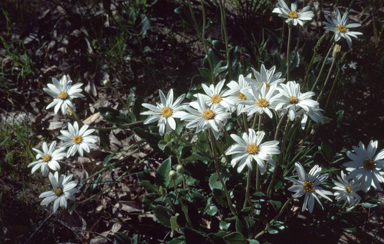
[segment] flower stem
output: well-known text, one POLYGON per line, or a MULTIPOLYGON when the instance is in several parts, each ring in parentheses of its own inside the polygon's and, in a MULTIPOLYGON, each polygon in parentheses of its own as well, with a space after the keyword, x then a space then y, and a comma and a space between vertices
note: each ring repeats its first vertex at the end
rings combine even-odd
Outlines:
MULTIPOLYGON (((187 209, 183 202, 181 198, 179 199, 178 199, 181 205, 185 216, 189 226, 190 226, 191 229, 194 229, 191 221, 188 214, 188 207, 187 209)), ((172 180, 174 188, 176 194, 176 198, 178 198, 178 192, 175 181, 174 179, 172 180)))
POLYGON ((219 162, 217 156, 215 147, 214 142, 215 139, 211 130, 208 130, 209 132, 210 139, 211 143, 211 147, 213 152, 215 167, 216 172, 221 183, 225 192, 227 199, 228 204, 231 211, 236 217, 237 215, 237 213, 235 209, 233 208, 231 199, 227 188, 221 176, 220 170, 219 167, 219 162))
POLYGON ((248 132, 248 127, 246 114, 244 113, 242 113, 243 120, 244 126, 245 131, 248 132))
POLYGON ((188 145, 196 148, 200 151, 204 153, 206 153, 205 150, 202 149, 202 148, 195 144, 193 144, 190 142, 183 138, 174 131, 172 133, 180 140, 185 143, 188 144, 188 145))
POLYGON ((335 63, 336 58, 333 58, 330 69, 329 70, 325 81, 322 89, 317 99, 318 102, 320 98, 322 96, 323 92, 325 89, 326 85, 328 81, 332 70, 335 63))
POLYGON ((291 39, 292 25, 290 24, 288 24, 288 37, 287 54, 287 82, 289 81, 290 69, 290 47, 291 39))
POLYGON ((276 218, 272 219, 268 224, 267 222, 265 229, 257 234, 254 239, 256 239, 267 232, 270 227, 282 214, 288 206, 291 201, 293 198, 292 196, 291 198, 287 200, 283 206, 280 211, 275 217, 276 218))
POLYGON ((247 180, 246 190, 245 199, 243 206, 243 209, 247 207, 247 202, 250 200, 248 200, 250 196, 250 191, 251 179, 251 175, 252 171, 249 167, 248 169, 247 180))
POLYGON ((323 62, 322 66, 315 82, 313 86, 312 87, 311 91, 313 91, 315 88, 319 80, 325 66, 327 60, 329 56, 333 49, 334 43, 333 43, 329 49, 329 50, 323 62))
POLYGON ((90 129, 103 130, 114 130, 120 128, 127 128, 133 125, 135 125, 140 124, 144 122, 144 120, 140 120, 142 121, 138 121, 131 123, 127 124, 123 124, 119 126, 113 127, 104 127, 106 128, 98 127, 91 126, 87 127, 90 129))

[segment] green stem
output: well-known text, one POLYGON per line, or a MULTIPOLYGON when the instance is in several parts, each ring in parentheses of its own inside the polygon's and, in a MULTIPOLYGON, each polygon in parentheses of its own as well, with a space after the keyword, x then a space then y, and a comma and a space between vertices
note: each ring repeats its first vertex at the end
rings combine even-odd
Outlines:
POLYGON ((278 125, 277 124, 275 135, 274 140, 277 140, 278 134, 279 131, 282 124, 283 119, 284 119, 287 114, 284 114, 280 119, 278 125))
POLYGON ((328 104, 332 93, 337 80, 341 69, 339 68, 336 75, 331 89, 327 99, 326 104, 324 108, 324 112, 326 109, 328 104))
POLYGON ((250 191, 251 179, 251 175, 252 171, 249 167, 248 169, 247 180, 246 190, 245 199, 243 206, 243 209, 247 207, 247 203, 249 198, 250 198, 250 191))
POLYGON ((216 172, 221 183, 224 189, 227 199, 228 204, 231 211, 236 217, 237 215, 237 213, 235 209, 233 208, 231 199, 227 188, 222 178, 219 167, 219 162, 216 154, 216 150, 214 145, 214 141, 215 139, 211 130, 208 130, 209 132, 210 139, 211 143, 211 147, 213 152, 215 167, 216 172))
POLYGON ((258 114, 255 114, 254 116, 254 120, 252 125, 252 129, 254 129, 256 124, 256 122, 258 118, 258 114))
POLYGON ((247 133, 248 133, 248 130, 247 117, 245 113, 242 113, 244 128, 247 133))
POLYGON ((259 117, 258 127, 258 131, 261 131, 261 125, 263 117, 264 114, 260 114, 259 117))
POLYGON ((333 49, 334 43, 333 43, 330 48, 324 60, 321 68, 317 78, 311 90, 312 91, 313 91, 317 84, 319 80, 325 66, 327 60, 329 56, 333 49))
POLYGON ((288 24, 289 31, 288 33, 288 37, 287 54, 287 82, 289 81, 290 69, 290 47, 291 39, 292 25, 290 24, 288 24))
POLYGON ((265 229, 257 234, 254 239, 256 239, 267 232, 270 227, 283 213, 288 206, 291 201, 294 198, 292 197, 288 200, 287 200, 283 206, 280 211, 276 216, 274 219, 273 219, 268 223, 266 225, 265 229))
POLYGON ((127 110, 129 115, 130 116, 132 121, 134 120, 134 118, 132 114, 128 105, 123 101, 121 97, 117 91, 114 87, 110 86, 110 87, 116 95, 120 101, 124 106, 127 110))
MULTIPOLYGON (((182 206, 183 211, 186 218, 187 222, 191 229, 195 229, 194 228, 188 214, 188 207, 187 209, 183 202, 181 198, 179 199, 178 199, 180 203, 182 206)), ((173 184, 176 195, 176 199, 178 196, 178 192, 175 181, 173 178, 173 184)))
POLYGON ((206 153, 205 150, 204 150, 200 147, 195 144, 193 144, 185 139, 183 138, 174 131, 172 133, 180 140, 188 145, 196 148, 200 151, 204 153, 206 153))
POLYGON ((331 74, 332 70, 336 60, 336 58, 333 58, 330 69, 329 70, 325 81, 321 91, 317 99, 317 101, 319 101, 325 89, 327 83, 331 74))
POLYGON ((140 124, 144 122, 144 120, 140 120, 142 121, 138 121, 131 123, 127 124, 123 124, 119 126, 113 127, 104 127, 106 128, 99 127, 89 126, 88 129, 105 130, 114 130, 120 128, 127 128, 133 125, 135 125, 140 124))
POLYGON ((256 190, 257 192, 260 191, 260 177, 259 166, 257 162, 256 163, 256 190))

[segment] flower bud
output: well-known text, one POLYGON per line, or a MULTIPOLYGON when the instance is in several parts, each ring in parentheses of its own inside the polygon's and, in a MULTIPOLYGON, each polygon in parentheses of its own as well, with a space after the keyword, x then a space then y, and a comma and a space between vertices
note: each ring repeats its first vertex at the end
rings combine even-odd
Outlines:
POLYGON ((183 165, 180 164, 176 167, 176 171, 181 174, 184 174, 184 169, 183 165))
POLYGON ((111 87, 112 86, 110 81, 108 80, 104 80, 103 83, 103 85, 107 87, 111 87))
POLYGON ((341 46, 337 44, 334 46, 333 52, 332 54, 333 58, 338 59, 340 58, 341 52, 340 54, 341 48, 341 46))
POLYGON ((169 172, 169 177, 171 180, 175 180, 177 178, 177 174, 176 171, 172 170, 169 172))
POLYGON ((72 108, 68 107, 66 113, 68 116, 72 116, 74 111, 73 110, 72 108))

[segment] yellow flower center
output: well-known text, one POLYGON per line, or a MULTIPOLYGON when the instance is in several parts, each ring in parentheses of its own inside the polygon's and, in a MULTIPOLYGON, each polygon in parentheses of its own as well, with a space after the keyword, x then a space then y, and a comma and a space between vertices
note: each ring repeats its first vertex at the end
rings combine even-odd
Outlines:
POLYGON ((297 18, 298 16, 297 12, 292 10, 288 13, 288 17, 291 18, 297 18))
POLYGON ((351 187, 349 186, 345 186, 345 190, 347 193, 351 193, 352 191, 351 187))
POLYGON ((270 86, 271 85, 266 82, 264 82, 266 86, 266 90, 268 90, 270 86))
POLYGON ((61 196, 63 193, 63 192, 62 188, 57 188, 55 191, 55 195, 57 196, 61 196))
POLYGON ((270 104, 269 103, 266 99, 262 98, 261 98, 257 100, 256 104, 260 107, 266 107, 270 104))
POLYGON ((247 146, 247 152, 250 154, 257 154, 259 150, 259 147, 254 143, 250 144, 247 146))
POLYGON ((211 119, 213 118, 215 114, 214 113, 211 109, 208 109, 204 111, 202 117, 207 120, 211 119))
POLYGON ((239 99, 244 100, 248 99, 247 98, 244 94, 240 93, 238 95, 239 99))
POLYGON ((219 103, 221 100, 221 96, 219 95, 213 95, 211 99, 211 102, 214 103, 219 103))
POLYGON ((368 159, 364 161, 363 165, 364 169, 368 170, 372 170, 375 169, 376 166, 375 165, 376 161, 375 163, 372 159, 368 159))
POLYGON ((289 103, 293 104, 297 104, 299 101, 297 97, 295 96, 291 96, 289 99, 289 103))
POLYGON ((61 100, 65 100, 69 97, 68 93, 67 93, 64 91, 60 92, 60 94, 58 96, 58 98, 63 99, 61 100))
POLYGON ((45 154, 42 159, 43 159, 44 162, 47 162, 51 160, 51 156, 49 154, 45 154))
POLYGON ((314 185, 315 184, 311 181, 305 181, 303 185, 305 190, 305 191, 309 192, 313 192, 315 188, 314 185))
POLYGON ((161 115, 166 118, 167 118, 173 114, 173 110, 171 108, 167 107, 163 108, 161 111, 161 115))
POLYGON ((76 144, 80 144, 82 141, 82 137, 78 135, 77 135, 73 138, 73 142, 76 144))
POLYGON ((347 31, 347 27, 346 29, 345 25, 338 25, 337 28, 337 30, 343 33, 345 33, 347 31))

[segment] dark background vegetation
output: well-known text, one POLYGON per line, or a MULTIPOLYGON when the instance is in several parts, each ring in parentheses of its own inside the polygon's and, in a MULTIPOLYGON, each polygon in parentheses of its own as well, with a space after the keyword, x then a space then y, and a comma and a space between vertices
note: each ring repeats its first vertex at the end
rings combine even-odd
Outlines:
MULTIPOLYGON (((184 1, 168 0, 149 1, 77 0, 52 1, 44 0, 3 0, 0 4, 0 111, 2 115, 0 141, 0 240, 6 240, 10 243, 24 243, 48 215, 40 206, 37 196, 43 191, 36 185, 44 185, 44 178, 30 177, 30 168, 26 167, 33 159, 32 147, 36 147, 45 138, 55 139, 55 134, 44 126, 44 119, 47 115, 45 108, 49 99, 42 89, 54 77, 59 78, 68 73, 74 81, 84 83, 86 99, 76 102, 84 118, 91 116, 90 106, 115 96, 101 84, 107 78, 123 97, 132 94, 149 102, 158 96, 157 89, 168 90, 172 87, 178 95, 188 92, 190 88, 198 85, 196 77, 199 73, 205 53, 202 44, 184 11, 188 11, 184 1), (30 119, 20 125, 8 124, 6 118, 12 114, 24 114, 30 119), (5 227, 9 231, 2 237, 5 227)), ((332 120, 318 131, 323 145, 333 150, 329 159, 318 153, 319 159, 331 164, 338 151, 349 150, 361 140, 365 145, 371 140, 379 140, 379 149, 384 146, 384 71, 384 46, 382 35, 384 28, 384 1, 370 0, 366 1, 320 1, 315 22, 325 21, 324 13, 329 14, 338 5, 342 11, 349 7, 353 20, 362 24, 360 30, 364 35, 353 41, 353 49, 348 52, 346 60, 357 62, 357 69, 347 68, 336 85, 333 98, 324 115, 332 120)), ((250 72, 249 67, 259 68, 261 63, 272 66, 272 55, 279 50, 284 55, 287 40, 281 38, 282 19, 271 13, 275 3, 271 1, 248 1, 234 0, 227 2, 227 27, 230 45, 239 47, 239 58, 244 74, 250 72)), ((68 241, 76 242, 78 237, 55 218, 51 218, 30 242, 40 240, 45 243, 68 241)), ((314 23, 300 33, 297 28, 294 32, 294 41, 300 34, 303 59, 308 61, 313 53, 313 47, 324 32, 324 28, 314 23)), ((206 1, 206 8, 209 25, 206 32, 210 40, 221 40, 219 9, 215 1, 206 1)), ((139 224, 124 223, 124 228, 130 230, 131 236, 135 233, 142 234, 142 238, 155 242, 164 234, 154 235, 151 228, 162 228, 152 223, 142 229, 139 224)), ((91 223, 95 223, 102 218, 93 211, 96 205, 81 208, 86 214, 82 217, 91 223)), ((372 239, 362 234, 363 228, 358 228, 350 242, 369 243, 372 239)), ((132 194, 144 194, 135 180, 131 179, 132 194)), ((318 55, 324 56, 331 33, 318 49, 318 55)), ((198 20, 201 14, 199 1, 192 1, 198 20)), ((100 228, 91 227, 96 233, 107 227, 100 223, 100 228)), ((360 222, 367 229, 370 223, 367 218, 360 222)), ((334 241, 340 237, 339 233, 333 233, 334 241)), ((348 51, 347 45, 343 42, 342 51, 348 51)), ((304 66, 300 66, 294 76, 300 73, 304 66)), ((320 107, 324 107, 325 101, 320 101, 320 107)))

